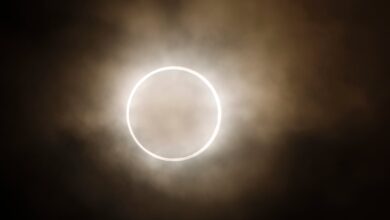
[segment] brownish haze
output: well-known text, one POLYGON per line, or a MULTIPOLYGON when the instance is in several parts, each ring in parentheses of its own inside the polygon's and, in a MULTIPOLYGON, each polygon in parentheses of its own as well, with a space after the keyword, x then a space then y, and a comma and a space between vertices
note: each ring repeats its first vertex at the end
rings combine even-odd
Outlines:
MULTIPOLYGON (((388 141, 386 105, 389 101, 385 67, 388 58, 385 43, 388 39, 387 8, 379 2, 357 1, 282 1, 185 0, 143 1, 51 1, 16 1, 4 8, 0 37, 4 59, 2 79, 5 98, 2 104, 6 141, 2 146, 1 172, 6 213, 15 218, 34 219, 285 219, 297 218, 318 219, 349 219, 358 217, 370 219, 384 210, 387 189, 388 141), (186 66, 200 72, 212 82, 220 96, 223 110, 221 130, 213 145, 199 157, 180 163, 168 163, 154 159, 139 149, 131 138, 125 120, 127 98, 138 79, 154 69, 168 65, 186 66)), ((205 119, 194 113, 175 121, 163 116, 171 104, 145 112, 163 120, 155 122, 165 127, 176 121, 182 128, 194 129, 193 124, 205 119)), ((142 133, 157 142, 154 133, 169 142, 177 141, 147 127, 142 133)), ((194 104, 187 96, 179 96, 181 105, 194 104)), ((192 137, 182 140, 189 144, 192 137)))

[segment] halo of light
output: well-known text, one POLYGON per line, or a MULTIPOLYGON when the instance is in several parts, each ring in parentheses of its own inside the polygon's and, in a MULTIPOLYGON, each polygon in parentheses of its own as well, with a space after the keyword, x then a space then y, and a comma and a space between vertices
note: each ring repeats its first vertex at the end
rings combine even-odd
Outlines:
POLYGON ((128 128, 133 139, 138 146, 145 152, 154 158, 166 161, 182 161, 190 159, 197 156, 206 150, 212 143, 216 137, 220 129, 222 113, 220 101, 219 97, 215 89, 211 83, 203 76, 199 73, 191 69, 185 67, 177 66, 166 66, 168 67, 163 67, 155 70, 149 73, 139 80, 134 87, 131 92, 127 104, 127 108, 126 115, 128 128), (207 85, 212 94, 216 104, 217 110, 217 120, 216 125, 212 133, 212 134, 208 140, 200 149, 193 153, 189 155, 181 157, 164 157, 156 154, 152 152, 145 147, 141 143, 137 138, 132 128, 130 118, 130 109, 131 103, 136 92, 140 85, 148 79, 154 75, 161 73, 165 71, 169 71, 171 70, 176 70, 185 72, 193 75, 200 79, 203 83, 207 85))

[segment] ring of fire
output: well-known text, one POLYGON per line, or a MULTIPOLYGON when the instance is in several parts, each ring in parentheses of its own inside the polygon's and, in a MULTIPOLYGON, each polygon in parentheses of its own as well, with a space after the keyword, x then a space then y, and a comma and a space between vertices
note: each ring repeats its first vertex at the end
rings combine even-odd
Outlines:
POLYGON ((165 161, 182 161, 190 159, 199 155, 207 149, 212 143, 216 137, 219 131, 221 123, 221 119, 222 113, 220 101, 219 97, 215 89, 211 83, 203 76, 199 73, 191 69, 179 66, 166 66, 168 67, 163 67, 155 70, 149 73, 139 80, 134 87, 131 92, 127 103, 127 107, 126 116, 128 128, 133 139, 138 146, 145 152, 154 158, 159 159, 165 161), (131 123, 130 116, 130 109, 133 98, 141 84, 154 75, 162 73, 166 71, 170 71, 172 70, 179 71, 196 76, 198 78, 206 85, 211 92, 215 101, 217 110, 217 118, 215 127, 209 139, 200 149, 193 153, 189 155, 181 157, 164 157, 156 154, 147 149, 137 138, 134 132, 131 123))

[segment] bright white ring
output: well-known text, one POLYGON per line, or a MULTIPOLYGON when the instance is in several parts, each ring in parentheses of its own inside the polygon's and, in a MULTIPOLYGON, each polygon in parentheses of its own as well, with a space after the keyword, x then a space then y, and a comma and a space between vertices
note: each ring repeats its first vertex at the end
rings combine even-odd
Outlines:
POLYGON ((222 112, 221 114, 221 106, 219 97, 211 83, 203 76, 197 72, 191 69, 183 67, 177 66, 166 66, 168 67, 163 67, 155 70, 149 73, 139 80, 131 92, 128 100, 127 107, 126 117, 129 130, 132 137, 138 146, 144 151, 151 156, 158 159, 166 161, 182 161, 187 160, 196 156, 197 156, 206 150, 211 144, 214 140, 218 133, 220 128, 222 112), (152 76, 165 71, 169 71, 170 70, 177 70, 192 74, 200 79, 210 90, 215 100, 217 109, 217 120, 216 125, 211 136, 204 146, 197 151, 189 155, 182 157, 176 157, 170 158, 161 156, 154 153, 150 151, 143 146, 137 138, 133 131, 131 124, 130 117, 130 108, 132 100, 137 90, 142 83, 152 76))

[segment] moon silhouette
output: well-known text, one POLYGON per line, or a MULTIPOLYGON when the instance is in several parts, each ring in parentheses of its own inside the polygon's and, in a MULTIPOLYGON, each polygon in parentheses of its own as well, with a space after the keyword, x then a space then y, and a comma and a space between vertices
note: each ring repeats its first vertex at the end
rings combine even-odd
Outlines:
POLYGON ((221 123, 222 113, 221 105, 219 97, 214 87, 204 76, 197 72, 191 69, 185 67, 177 66, 167 66, 155 70, 149 73, 139 80, 136 84, 132 90, 128 99, 127 106, 126 117, 128 128, 130 132, 131 136, 137 145, 145 152, 149 155, 157 159, 165 161, 184 161, 195 157, 199 155, 205 151, 213 142, 217 135, 219 131, 221 123), (205 84, 210 91, 212 95, 215 102, 217 111, 216 118, 216 123, 214 128, 210 137, 205 144, 193 153, 185 156, 179 157, 165 157, 152 152, 147 147, 143 145, 137 137, 133 129, 131 120, 130 119, 130 110, 132 103, 132 101, 139 87, 147 80, 151 77, 160 74, 167 72, 168 71, 179 71, 184 74, 190 74, 195 76, 205 84))

